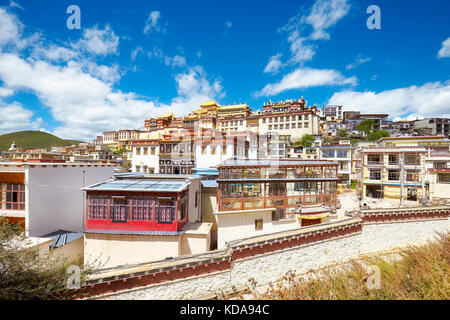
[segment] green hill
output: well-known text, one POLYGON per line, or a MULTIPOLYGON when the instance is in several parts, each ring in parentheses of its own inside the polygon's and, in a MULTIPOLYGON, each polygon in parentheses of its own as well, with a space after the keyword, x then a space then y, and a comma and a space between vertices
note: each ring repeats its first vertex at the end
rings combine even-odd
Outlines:
POLYGON ((0 151, 7 151, 10 147, 13 140, 18 148, 41 148, 60 147, 75 144, 82 142, 83 141, 71 140, 65 140, 51 134, 45 132, 39 131, 19 131, 21 132, 16 132, 0 135, 0 151))

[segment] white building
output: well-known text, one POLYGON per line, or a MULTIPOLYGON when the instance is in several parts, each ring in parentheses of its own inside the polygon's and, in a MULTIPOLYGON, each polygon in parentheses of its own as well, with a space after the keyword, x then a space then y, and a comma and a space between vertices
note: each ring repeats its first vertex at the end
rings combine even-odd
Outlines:
POLYGON ((320 151, 320 158, 325 159, 330 161, 334 161, 339 163, 338 172, 338 176, 341 180, 341 183, 349 183, 352 179, 356 179, 352 171, 352 147, 349 140, 342 140, 337 144, 322 144, 320 151))
POLYGON ((82 187, 91 184, 113 177, 114 166, 109 164, 95 164, 61 163, 25 163, 3 162, 0 166, 0 216, 7 217, 10 223, 24 224, 26 236, 41 236, 59 230, 78 232, 83 231, 83 214, 84 204, 82 187))

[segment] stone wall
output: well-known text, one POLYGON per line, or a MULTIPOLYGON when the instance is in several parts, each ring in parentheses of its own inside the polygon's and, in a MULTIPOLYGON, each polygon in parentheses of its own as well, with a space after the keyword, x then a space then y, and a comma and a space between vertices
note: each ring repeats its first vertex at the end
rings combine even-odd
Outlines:
POLYGON ((445 232, 450 230, 450 219, 424 221, 365 225, 360 233, 303 245, 239 259, 232 261, 229 269, 207 274, 151 285, 117 293, 102 296, 101 299, 194 299, 207 294, 228 290, 233 286, 237 287, 247 284, 249 278, 253 278, 261 285, 280 279, 287 271, 291 270, 299 274, 335 263, 344 262, 359 255, 392 249, 410 244, 420 244, 436 236, 436 232, 445 232))

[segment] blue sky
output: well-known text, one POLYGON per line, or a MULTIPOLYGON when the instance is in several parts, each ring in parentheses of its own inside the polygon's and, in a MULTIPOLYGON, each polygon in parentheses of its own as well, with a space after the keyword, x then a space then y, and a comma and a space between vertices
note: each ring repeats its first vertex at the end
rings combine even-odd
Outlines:
POLYGON ((345 110, 391 113, 391 119, 411 119, 434 116, 450 117, 450 2, 445 0, 423 1, 350 0, 244 1, 51 1, 0 0, 0 133, 22 130, 44 130, 63 137, 90 140, 103 131, 142 127, 145 119, 169 111, 182 116, 207 100, 216 99, 220 105, 246 102, 254 109, 260 109, 264 102, 304 97, 309 105, 343 104, 345 110), (67 6, 77 4, 81 10, 81 30, 69 30, 66 26, 67 6), (368 5, 377 4, 381 11, 381 30, 369 30, 366 25, 368 5))

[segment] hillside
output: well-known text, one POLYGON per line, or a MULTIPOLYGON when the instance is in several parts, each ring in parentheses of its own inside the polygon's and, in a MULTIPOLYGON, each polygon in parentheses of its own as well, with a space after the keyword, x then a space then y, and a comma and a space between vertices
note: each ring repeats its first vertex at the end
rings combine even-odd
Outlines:
POLYGON ((10 147, 13 140, 16 144, 17 148, 44 148, 64 146, 80 143, 82 141, 72 140, 65 140, 51 134, 45 132, 39 131, 19 131, 21 132, 16 132, 0 135, 0 151, 7 151, 10 147))

